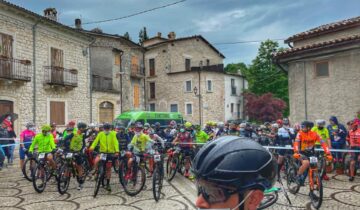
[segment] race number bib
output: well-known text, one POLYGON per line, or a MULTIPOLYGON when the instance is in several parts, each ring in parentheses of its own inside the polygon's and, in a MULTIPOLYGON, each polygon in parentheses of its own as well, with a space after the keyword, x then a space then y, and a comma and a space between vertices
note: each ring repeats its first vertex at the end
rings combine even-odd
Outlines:
POLYGON ((136 162, 139 163, 140 161, 140 157, 136 156, 135 155, 136 162))
POLYGON ((156 163, 157 162, 161 161, 161 155, 154 155, 154 159, 156 163))
POLYGON ((314 156, 310 157, 310 163, 313 164, 317 164, 318 160, 318 158, 316 157, 312 157, 314 156))
POLYGON ((38 157, 39 159, 43 159, 45 157, 45 153, 40 153, 38 157))
POLYGON ((101 154, 100 157, 100 159, 105 161, 107 158, 107 154, 101 154))
POLYGON ((66 156, 67 159, 69 159, 73 157, 73 153, 67 153, 66 156))
POLYGON ((123 150, 121 152, 121 157, 124 157, 126 152, 123 150))

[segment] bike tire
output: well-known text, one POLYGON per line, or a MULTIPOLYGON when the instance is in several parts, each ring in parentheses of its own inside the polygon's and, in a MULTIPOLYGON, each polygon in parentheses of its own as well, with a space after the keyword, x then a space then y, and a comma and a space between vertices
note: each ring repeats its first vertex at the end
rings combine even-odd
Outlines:
POLYGON ((31 159, 27 158, 24 163, 22 168, 22 172, 24 176, 28 181, 32 182, 32 174, 34 169, 34 165, 36 168, 36 161, 33 159, 31 159), (35 162, 33 163, 33 168, 31 165, 31 161, 35 162), (29 172, 28 170, 29 168, 29 172))
POLYGON ((166 166, 166 169, 167 181, 172 181, 176 174, 177 170, 179 166, 179 160, 180 159, 172 157, 174 158, 168 158, 166 166), (174 169, 172 166, 173 160, 174 162, 176 167, 174 169))
POLYGON ((137 174, 132 176, 135 176, 130 178, 133 180, 124 180, 124 190, 126 194, 130 196, 134 196, 140 193, 144 187, 146 180, 146 175, 145 170, 144 168, 137 165, 136 165, 133 173, 137 174), (130 186, 132 183, 134 188, 137 184, 139 187, 138 189, 131 189, 130 186), (139 174, 137 173, 141 173, 139 178, 138 176, 139 174), (138 183, 137 183, 139 179, 140 178, 140 182, 138 183), (130 181, 132 182, 129 182, 130 181))
POLYGON ((297 168, 295 164, 290 164, 289 169, 288 169, 286 178, 287 184, 288 189, 291 194, 296 194, 298 193, 300 189, 300 185, 297 184, 296 181, 297 168), (292 183, 296 184, 294 185, 296 186, 291 186, 292 183))
POLYGON ((316 195, 314 194, 315 190, 310 190, 310 194, 309 194, 311 201, 312 206, 316 209, 319 209, 321 207, 323 199, 323 190, 322 179, 319 173, 315 171, 313 173, 314 189, 315 189, 317 185, 319 195, 316 195))
POLYGON ((61 167, 57 183, 58 192, 62 195, 66 193, 68 189, 70 183, 71 177, 71 171, 69 167, 66 164, 62 167, 61 167))
POLYGON ((157 166, 153 174, 152 186, 153 190, 153 195, 156 202, 158 202, 160 200, 162 187, 162 177, 161 170, 158 168, 161 166, 157 166))
POLYGON ((34 170, 32 180, 33 186, 36 192, 41 193, 45 190, 46 187, 47 177, 48 176, 46 170, 42 165, 38 164, 36 168, 34 170), (38 173, 43 173, 43 175, 39 177, 38 178, 38 173), (40 181, 38 185, 37 181, 40 181))
POLYGON ((260 203, 259 207, 256 209, 259 210, 265 209, 271 206, 277 202, 278 198, 278 193, 276 190, 275 192, 267 194, 264 194, 264 196, 263 200, 266 199, 267 199, 264 203, 260 203))
POLYGON ((94 198, 97 196, 97 195, 99 191, 101 183, 103 182, 104 176, 104 168, 101 163, 100 165, 99 163, 98 172, 95 178, 95 182, 94 195, 93 194, 94 198))

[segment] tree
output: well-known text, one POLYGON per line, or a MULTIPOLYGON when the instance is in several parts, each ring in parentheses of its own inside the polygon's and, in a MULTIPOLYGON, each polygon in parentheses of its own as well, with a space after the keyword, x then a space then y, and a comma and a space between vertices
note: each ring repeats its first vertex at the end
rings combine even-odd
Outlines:
POLYGON ((241 63, 235 63, 227 64, 227 65, 224 70, 226 71, 224 72, 233 73, 241 73, 248 70, 246 69, 248 68, 245 63, 239 62, 241 63))
POLYGON ((142 27, 144 28, 140 30, 139 35, 139 43, 142 45, 144 41, 149 39, 149 36, 148 38, 146 27, 142 27))
POLYGON ((128 32, 124 32, 126 33, 122 36, 125 38, 129 40, 132 40, 128 32))
MULTIPOLYGON (((271 40, 266 40, 260 44, 258 54, 251 64, 249 68, 244 69, 242 73, 246 78, 248 82, 249 87, 248 91, 257 95, 262 95, 266 93, 272 93, 276 98, 280 98, 288 104, 289 103, 288 92, 288 83, 287 74, 275 65, 272 61, 272 57, 273 53, 284 49, 279 48, 279 44, 271 40)), ((288 116, 289 111, 287 107, 283 115, 288 116)))
POLYGON ((283 117, 283 112, 286 108, 287 107, 286 103, 282 100, 277 98, 274 98, 272 94, 268 93, 258 96, 256 94, 252 93, 244 93, 245 103, 245 112, 247 116, 249 116, 250 120, 253 120, 264 123, 265 122, 269 122, 274 121, 283 117))

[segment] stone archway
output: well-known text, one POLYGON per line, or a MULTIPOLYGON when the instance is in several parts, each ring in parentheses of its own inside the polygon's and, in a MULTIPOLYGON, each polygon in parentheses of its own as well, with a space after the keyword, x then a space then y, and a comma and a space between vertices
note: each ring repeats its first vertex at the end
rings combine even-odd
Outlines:
POLYGON ((100 103, 99 108, 99 122, 101 123, 105 122, 112 123, 112 122, 114 119, 114 104, 108 101, 103 101, 105 102, 100 103))

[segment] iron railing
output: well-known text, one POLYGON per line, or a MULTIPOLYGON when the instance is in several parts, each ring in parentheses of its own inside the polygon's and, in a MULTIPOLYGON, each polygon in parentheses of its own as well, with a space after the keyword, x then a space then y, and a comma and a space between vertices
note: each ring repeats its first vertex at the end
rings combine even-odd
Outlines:
POLYGON ((53 85, 62 86, 77 87, 78 85, 78 73, 76 69, 66 69, 62 67, 50 66, 44 66, 44 77, 45 75, 44 81, 46 84, 53 85))
POLYGON ((114 81, 113 78, 105 77, 97 75, 92 75, 92 89, 96 91, 113 92, 120 92, 120 82, 114 81))
POLYGON ((140 65, 135 64, 131 64, 131 74, 129 74, 133 77, 144 77, 145 75, 144 69, 139 66, 140 65))
POLYGON ((0 57, 0 78, 11 80, 28 81, 32 80, 31 79, 31 69, 32 71, 31 61, 27 60, 21 60, 12 58, 0 57))

